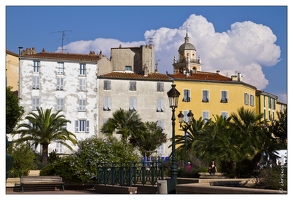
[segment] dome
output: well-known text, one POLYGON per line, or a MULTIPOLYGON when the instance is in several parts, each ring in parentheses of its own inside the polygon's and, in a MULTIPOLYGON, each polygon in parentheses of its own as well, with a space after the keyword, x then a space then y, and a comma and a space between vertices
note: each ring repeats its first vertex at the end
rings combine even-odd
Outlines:
POLYGON ((189 40, 188 33, 186 33, 185 42, 186 43, 184 43, 179 47, 178 51, 181 52, 185 50, 195 50, 196 52, 196 50, 193 44, 189 43, 189 40))
POLYGON ((180 52, 186 50, 196 50, 193 44, 189 43, 184 43, 179 47, 178 51, 180 52))

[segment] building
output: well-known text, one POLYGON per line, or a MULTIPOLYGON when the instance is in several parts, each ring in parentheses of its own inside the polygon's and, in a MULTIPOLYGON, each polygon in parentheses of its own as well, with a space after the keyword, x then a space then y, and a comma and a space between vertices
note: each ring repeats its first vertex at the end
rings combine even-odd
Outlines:
MULTIPOLYGON (((49 53, 44 50, 40 53, 36 53, 35 49, 31 48, 21 51, 19 69, 19 91, 20 105, 24 107, 25 111, 24 116, 41 106, 44 110, 51 107, 53 112, 60 110, 71 123, 67 125, 67 129, 76 135, 78 140, 86 138, 94 135, 98 135, 97 124, 98 120, 97 111, 98 102, 97 95, 97 83, 96 79, 97 69, 97 62, 101 57, 93 52, 86 54, 53 53, 49 53)), ((63 154, 71 153, 67 148, 61 146, 60 143, 53 143, 49 145, 49 152, 54 150, 58 153, 63 154)))
POLYGON ((5 79, 6 86, 8 86, 12 87, 11 91, 18 91, 18 86, 19 76, 18 78, 19 72, 19 59, 18 57, 19 55, 8 50, 6 50, 6 81, 5 79))
MULTIPOLYGON (((172 81, 168 76, 154 72, 147 75, 147 76, 134 73, 130 73, 127 69, 127 72, 113 72, 99 76, 98 77, 98 84, 99 98, 98 102, 99 130, 101 129, 103 124, 110 118, 112 117, 114 112, 120 109, 137 111, 143 122, 156 122, 161 127, 162 127, 168 138, 172 137, 170 116, 172 115, 171 110, 169 107, 167 92, 171 87, 172 81)), ((159 147, 154 155, 162 157, 167 157, 171 153, 171 149, 167 147, 171 145, 169 139, 167 142, 159 147)))

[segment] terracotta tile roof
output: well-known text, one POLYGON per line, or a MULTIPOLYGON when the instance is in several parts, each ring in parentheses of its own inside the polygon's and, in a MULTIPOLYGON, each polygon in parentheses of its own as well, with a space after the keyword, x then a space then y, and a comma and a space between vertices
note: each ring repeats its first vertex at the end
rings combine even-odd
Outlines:
POLYGON ((99 60, 100 59, 99 55, 95 54, 78 54, 70 53, 52 52, 39 52, 41 53, 31 54, 26 54, 21 56, 21 57, 26 58, 46 59, 63 60, 67 60, 84 61, 91 61, 95 62, 99 60))
POLYGON ((195 80, 204 81, 223 81, 228 82, 232 81, 232 79, 228 77, 218 74, 220 73, 203 72, 196 72, 191 75, 187 76, 182 73, 173 74, 169 74, 167 75, 175 79, 195 80))
POLYGON ((6 49, 6 54, 8 54, 18 57, 19 55, 18 54, 6 49))
POLYGON ((100 75, 100 77, 105 78, 109 78, 126 79, 134 79, 151 80, 171 80, 171 78, 164 74, 156 73, 152 73, 147 76, 137 74, 133 73, 114 72, 113 72, 110 73, 102 75, 100 75))

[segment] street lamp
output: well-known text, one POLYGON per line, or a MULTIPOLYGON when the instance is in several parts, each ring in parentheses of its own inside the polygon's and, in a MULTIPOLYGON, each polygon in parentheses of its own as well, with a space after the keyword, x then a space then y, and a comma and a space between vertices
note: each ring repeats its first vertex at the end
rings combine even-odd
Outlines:
POLYGON ((185 138, 184 142, 185 148, 185 160, 184 164, 186 168, 187 162, 187 154, 186 156, 187 152, 187 131, 188 127, 192 124, 194 114, 193 116, 193 114, 191 110, 190 109, 188 115, 187 113, 188 120, 187 127, 182 126, 182 124, 184 121, 184 115, 183 115, 181 110, 178 115, 178 119, 180 124, 180 127, 184 130, 185 138))
POLYGON ((178 104, 178 97, 181 95, 175 87, 177 85, 173 84, 172 83, 172 87, 167 93, 169 99, 169 103, 170 107, 172 110, 172 119, 171 117, 172 123, 172 160, 171 171, 171 175, 172 185, 170 189, 174 192, 176 190, 177 176, 177 171, 178 171, 176 162, 176 158, 175 141, 175 108, 177 108, 178 104))

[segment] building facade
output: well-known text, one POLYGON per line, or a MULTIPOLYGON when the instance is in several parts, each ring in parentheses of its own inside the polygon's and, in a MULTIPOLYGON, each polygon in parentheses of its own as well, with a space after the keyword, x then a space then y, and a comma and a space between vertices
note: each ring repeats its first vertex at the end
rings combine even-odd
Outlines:
POLYGON ((5 79, 6 86, 8 86, 12 87, 11 91, 18 91, 19 71, 19 55, 8 50, 6 50, 6 81, 5 79))

